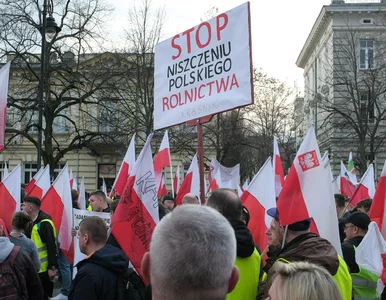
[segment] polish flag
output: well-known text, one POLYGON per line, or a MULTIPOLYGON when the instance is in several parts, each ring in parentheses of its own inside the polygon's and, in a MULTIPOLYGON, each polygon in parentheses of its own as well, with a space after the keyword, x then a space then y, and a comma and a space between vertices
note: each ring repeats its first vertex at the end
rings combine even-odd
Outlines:
POLYGON ((47 164, 40 176, 36 180, 35 184, 27 195, 29 196, 33 196, 37 197, 41 200, 43 199, 50 187, 51 186, 50 181, 50 166, 48 165, 47 164))
POLYGON ((280 154, 277 139, 278 138, 274 137, 273 154, 273 161, 272 159, 274 173, 275 175, 274 179, 275 187, 275 193, 276 197, 278 197, 282 188, 284 184, 284 173, 280 156, 280 154))
POLYGON ((168 135, 168 131, 166 130, 158 152, 154 159, 154 164, 155 176, 157 187, 161 188, 161 184, 163 173, 164 168, 167 167, 171 167, 171 161, 170 148, 168 135))
POLYGON ((340 188, 341 194, 348 197, 352 197, 356 189, 356 183, 352 182, 352 178, 348 176, 349 173, 344 165, 342 161, 341 162, 340 182, 340 188))
POLYGON ((331 213, 331 208, 335 208, 335 202, 330 185, 331 184, 328 172, 324 168, 321 157, 315 134, 314 127, 311 127, 308 132, 298 151, 277 202, 277 209, 278 207, 280 221, 283 226, 313 217, 316 227, 312 231, 316 229, 320 236, 329 240, 339 253, 340 244, 336 214, 331 213))
POLYGON ((381 174, 369 212, 369 216, 372 221, 376 222, 378 226, 380 231, 386 240, 386 208, 385 210, 386 202, 386 160, 381 174))
POLYGON ((46 194, 43 198, 41 206, 41 210, 50 215, 58 233, 58 240, 60 244, 60 248, 65 250, 69 250, 71 245, 72 239, 71 230, 73 222, 72 200, 71 195, 71 191, 68 170, 68 166, 66 165, 60 172, 58 176, 46 194))
POLYGON ((177 205, 181 205, 182 203, 182 198, 188 193, 192 193, 198 197, 200 198, 200 184, 199 173, 197 155, 196 153, 192 160, 191 164, 183 181, 181 185, 175 201, 177 205))
POLYGON ((110 195, 111 197, 111 193, 115 190, 117 195, 122 195, 123 191, 131 170, 135 162, 135 137, 136 135, 134 134, 131 139, 130 143, 124 158, 112 187, 110 195))
POLYGON ((365 173, 362 177, 360 182, 355 191, 353 195, 350 199, 350 203, 354 205, 355 206, 357 205, 359 201, 370 198, 372 199, 375 193, 374 172, 373 164, 370 164, 367 169, 365 173))
POLYGON ((149 251, 150 242, 152 234, 156 225, 159 221, 157 191, 157 185, 155 184, 154 169, 150 144, 153 134, 149 134, 146 143, 133 167, 121 198, 112 219, 112 233, 118 242, 124 252, 139 274, 143 279, 142 272, 141 263, 143 255, 149 251))
POLYGON ((70 168, 70 172, 69 176, 70 180, 70 185, 71 189, 78 190, 77 177, 74 177, 73 175, 72 168, 70 168))
POLYGON ((4 148, 5 131, 6 125, 6 110, 7 106, 8 88, 9 80, 10 66, 11 62, 7 62, 0 70, 0 150, 1 152, 4 148))
POLYGON ((247 181, 246 179, 243 185, 242 188, 243 192, 244 191, 248 189, 249 183, 249 179, 247 179, 247 181))
POLYGON ((159 199, 163 196, 168 194, 167 185, 166 187, 165 179, 165 175, 163 175, 162 178, 159 189, 158 190, 158 199, 159 199))
POLYGON ((40 168, 40 169, 33 177, 29 182, 24 189, 25 189, 27 195, 29 193, 35 184, 37 179, 40 177, 44 170, 44 168, 40 168))
POLYGON ((269 157, 259 171, 254 177, 248 187, 244 192, 241 198, 244 205, 248 208, 250 215, 250 219, 248 227, 253 237, 254 241, 261 249, 265 249, 267 244, 267 237, 265 233, 270 224, 272 218, 265 213, 268 209, 276 207, 274 172, 270 157, 269 157))
POLYGON ((209 190, 213 190, 219 188, 230 188, 234 190, 238 190, 239 186, 240 170, 240 164, 238 164, 233 167, 226 167, 220 164, 217 160, 213 158, 211 164, 209 174, 209 184, 210 182, 209 190), (213 183, 214 179, 218 182, 213 183))
POLYGON ((177 168, 173 182, 174 191, 174 195, 178 195, 177 194, 179 190, 180 184, 180 165, 178 165, 177 168))
POLYGON ((85 210, 86 208, 86 203, 85 186, 84 178, 83 176, 80 184, 79 197, 79 205, 80 209, 85 210))
POLYGON ((6 225, 6 229, 10 232, 12 229, 12 217, 15 212, 20 210, 20 206, 21 190, 20 188, 21 184, 21 166, 19 165, 13 169, 11 173, 5 178, 3 180, 0 184, 0 219, 2 219, 6 225))
POLYGON ((6 163, 4 164, 3 175, 3 179, 5 179, 8 175, 9 173, 8 168, 6 163))

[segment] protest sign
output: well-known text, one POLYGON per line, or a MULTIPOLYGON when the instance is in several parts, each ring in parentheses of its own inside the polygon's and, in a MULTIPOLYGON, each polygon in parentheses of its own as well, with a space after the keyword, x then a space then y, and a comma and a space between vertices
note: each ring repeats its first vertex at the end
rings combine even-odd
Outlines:
POLYGON ((154 130, 160 129, 253 103, 252 66, 251 57, 250 18, 249 1, 183 32, 169 39, 158 44, 155 49, 154 120, 154 130))

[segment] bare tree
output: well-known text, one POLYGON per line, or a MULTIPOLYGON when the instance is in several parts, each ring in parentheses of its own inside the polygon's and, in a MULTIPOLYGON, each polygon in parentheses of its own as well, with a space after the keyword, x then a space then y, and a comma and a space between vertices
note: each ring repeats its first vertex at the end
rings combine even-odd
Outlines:
POLYGON ((341 141, 339 146, 338 153, 344 148, 352 150, 356 153, 357 158, 355 164, 363 175, 367 167, 367 163, 373 161, 380 150, 385 138, 386 94, 386 68, 385 59, 386 41, 383 33, 373 33, 371 39, 366 31, 354 29, 348 25, 345 29, 335 34, 334 38, 329 45, 329 50, 333 57, 323 65, 325 77, 321 79, 323 84, 317 95, 314 105, 317 104, 323 119, 322 127, 333 128, 341 141))

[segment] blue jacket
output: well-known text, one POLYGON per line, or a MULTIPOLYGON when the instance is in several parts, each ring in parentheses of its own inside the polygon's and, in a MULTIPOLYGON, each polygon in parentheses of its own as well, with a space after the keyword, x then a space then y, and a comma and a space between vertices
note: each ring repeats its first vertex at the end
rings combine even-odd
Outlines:
POLYGON ((122 250, 110 245, 106 245, 87 258, 81 261, 77 265, 78 273, 73 281, 70 293, 68 299, 77 300, 94 300, 115 299, 115 289, 117 281, 117 275, 125 271, 128 267, 128 260, 122 250))

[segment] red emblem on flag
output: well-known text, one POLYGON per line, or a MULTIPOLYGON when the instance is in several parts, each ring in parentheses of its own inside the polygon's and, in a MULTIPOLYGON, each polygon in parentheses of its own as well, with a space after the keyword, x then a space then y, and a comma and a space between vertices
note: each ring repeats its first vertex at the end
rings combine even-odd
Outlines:
POLYGON ((318 160, 317 155, 315 150, 308 152, 298 156, 299 163, 302 169, 302 171, 306 171, 313 168, 317 167, 320 165, 318 160))

